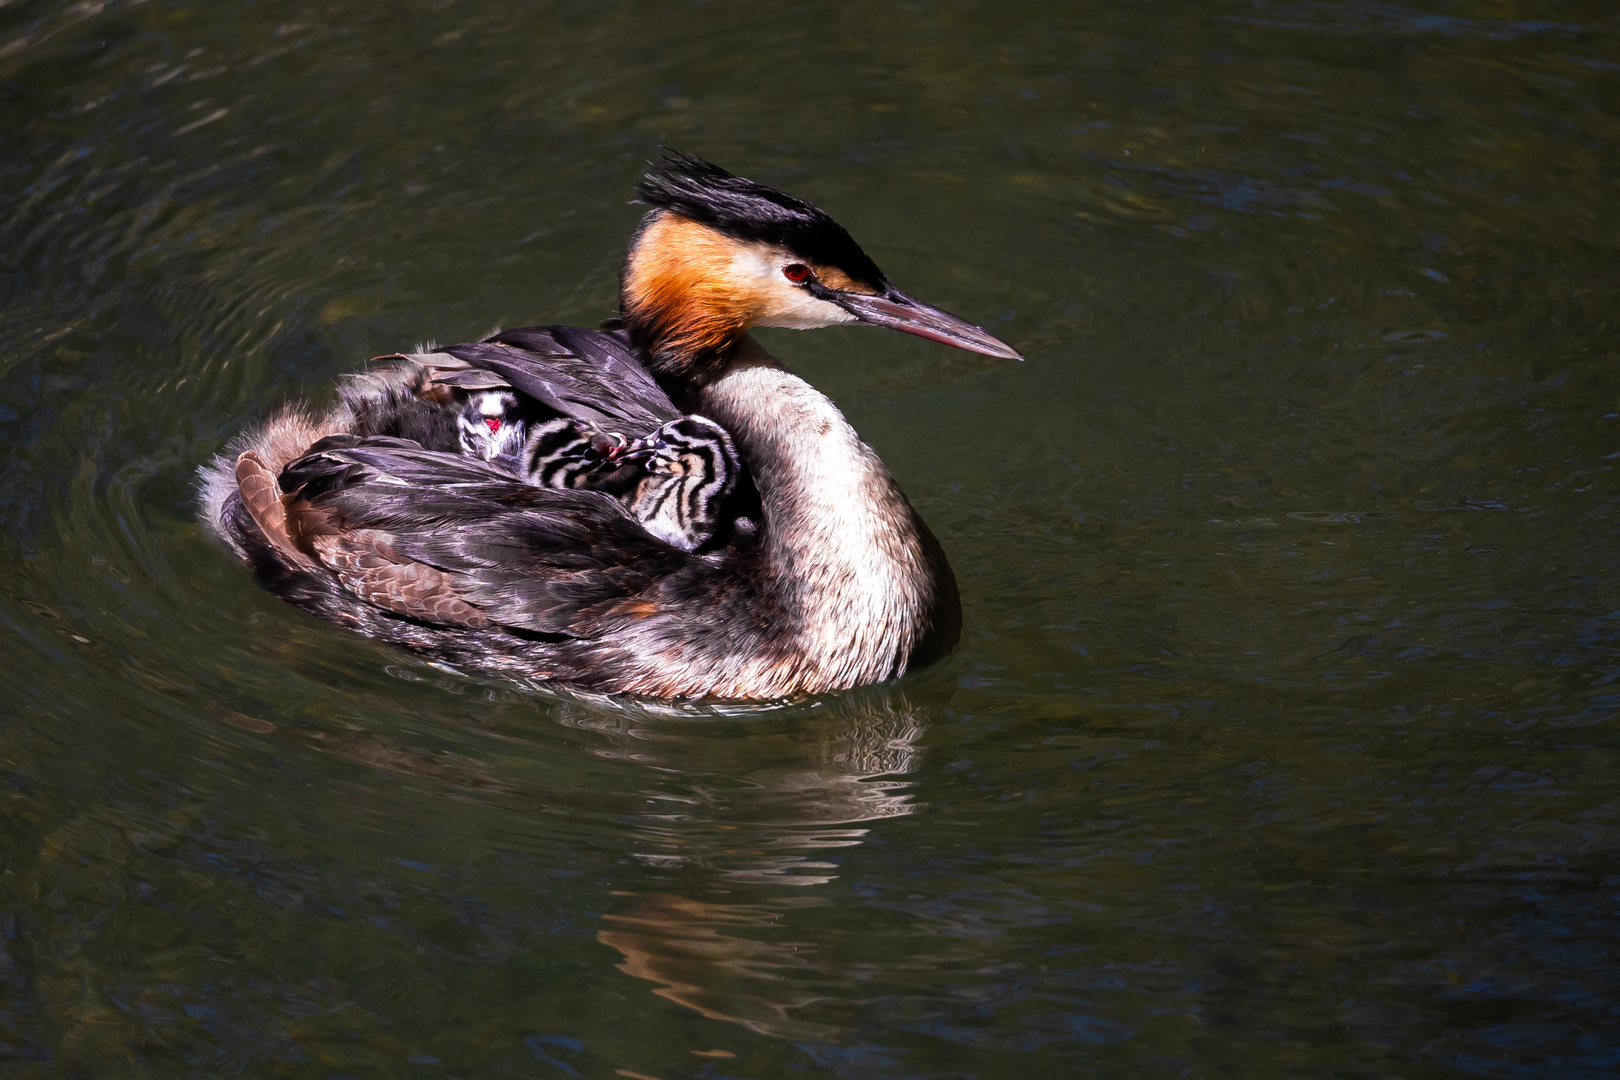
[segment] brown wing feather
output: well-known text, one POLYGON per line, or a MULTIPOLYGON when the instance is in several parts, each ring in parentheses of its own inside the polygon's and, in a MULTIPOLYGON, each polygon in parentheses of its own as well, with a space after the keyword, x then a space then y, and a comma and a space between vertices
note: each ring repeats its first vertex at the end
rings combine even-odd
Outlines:
POLYGON ((314 536, 311 544, 321 563, 330 569, 348 591, 365 601, 406 616, 433 623, 478 628, 489 626, 488 616, 457 593, 453 576, 399 554, 392 546, 388 534, 375 530, 357 530, 338 535, 314 536))
POLYGON ((244 503, 272 543, 301 565, 313 569, 317 564, 331 572, 347 590, 360 599, 393 612, 429 622, 476 628, 490 625, 489 617, 458 593, 452 576, 400 553, 392 546, 390 534, 376 529, 344 530, 334 527, 327 510, 297 496, 282 498, 278 485, 250 450, 239 458, 237 472, 244 503))
POLYGON ((235 472, 243 504, 264 535, 277 550, 301 567, 310 568, 314 564, 295 544, 288 530, 286 511, 276 479, 263 464, 257 452, 248 449, 238 457, 235 472))

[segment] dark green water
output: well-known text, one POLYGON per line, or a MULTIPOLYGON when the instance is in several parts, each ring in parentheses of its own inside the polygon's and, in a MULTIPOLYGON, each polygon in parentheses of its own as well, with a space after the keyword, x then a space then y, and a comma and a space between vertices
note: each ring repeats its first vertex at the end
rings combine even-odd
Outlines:
POLYGON ((1600 1077, 1620 1072, 1620 482, 1620 19, 1609 0, 971 4, 57 3, 0 1, 0 945, 0 1072, 7 1076, 575 1077, 1600 1077), (197 526, 191 476, 235 431, 380 352, 532 322, 594 323, 611 312, 634 178, 663 141, 823 203, 904 289, 981 322, 1030 356, 1007 366, 878 331, 767 332, 766 344, 833 397, 886 460, 943 540, 962 584, 969 630, 952 659, 903 683, 768 713, 728 716, 556 699, 460 678, 317 622, 265 595, 197 526))

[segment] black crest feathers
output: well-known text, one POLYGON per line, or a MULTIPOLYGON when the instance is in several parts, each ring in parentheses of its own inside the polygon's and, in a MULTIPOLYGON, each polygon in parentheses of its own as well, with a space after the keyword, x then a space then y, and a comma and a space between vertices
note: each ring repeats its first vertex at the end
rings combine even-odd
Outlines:
POLYGON ((635 201, 680 214, 739 239, 778 244, 814 263, 835 267, 878 290, 886 288, 887 278, 844 228, 818 207, 774 188, 735 175, 696 156, 668 150, 664 158, 654 163, 636 187, 635 201))

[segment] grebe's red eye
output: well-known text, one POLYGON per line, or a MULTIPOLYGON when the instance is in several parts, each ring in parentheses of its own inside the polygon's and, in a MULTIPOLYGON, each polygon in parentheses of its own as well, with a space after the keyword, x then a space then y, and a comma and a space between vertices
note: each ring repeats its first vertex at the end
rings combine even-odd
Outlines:
POLYGON ((502 425, 501 419, 496 417, 489 417, 485 419, 486 425, 491 433, 497 433, 500 429, 502 425))
POLYGON ((811 273, 808 267, 803 264, 794 263, 784 266, 782 271, 785 277, 795 283, 801 283, 809 279, 811 273))

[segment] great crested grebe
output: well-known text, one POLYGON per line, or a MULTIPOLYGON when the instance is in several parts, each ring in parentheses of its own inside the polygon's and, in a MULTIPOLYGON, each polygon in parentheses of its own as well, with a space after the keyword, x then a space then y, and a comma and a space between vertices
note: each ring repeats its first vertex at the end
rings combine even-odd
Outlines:
POLYGON ((755 325, 807 329, 855 322, 883 326, 989 356, 1018 359, 1016 351, 976 326, 900 293, 842 227, 811 204, 678 153, 655 164, 636 188, 637 200, 650 206, 631 240, 621 279, 621 319, 612 330, 552 327, 509 330, 479 342, 381 358, 347 385, 324 415, 291 406, 202 470, 207 523, 252 567, 264 588, 314 614, 463 669, 602 692, 673 698, 766 699, 841 689, 894 677, 943 656, 959 637, 961 607, 943 551, 881 462, 829 399, 779 365, 747 332, 755 325), (525 477, 476 438, 463 454, 459 420, 480 420, 493 392, 504 428, 517 412, 534 433, 558 418, 639 448, 651 463, 661 441, 679 470, 645 472, 627 492, 583 490, 525 477), (686 508, 664 517, 665 496, 686 508))

